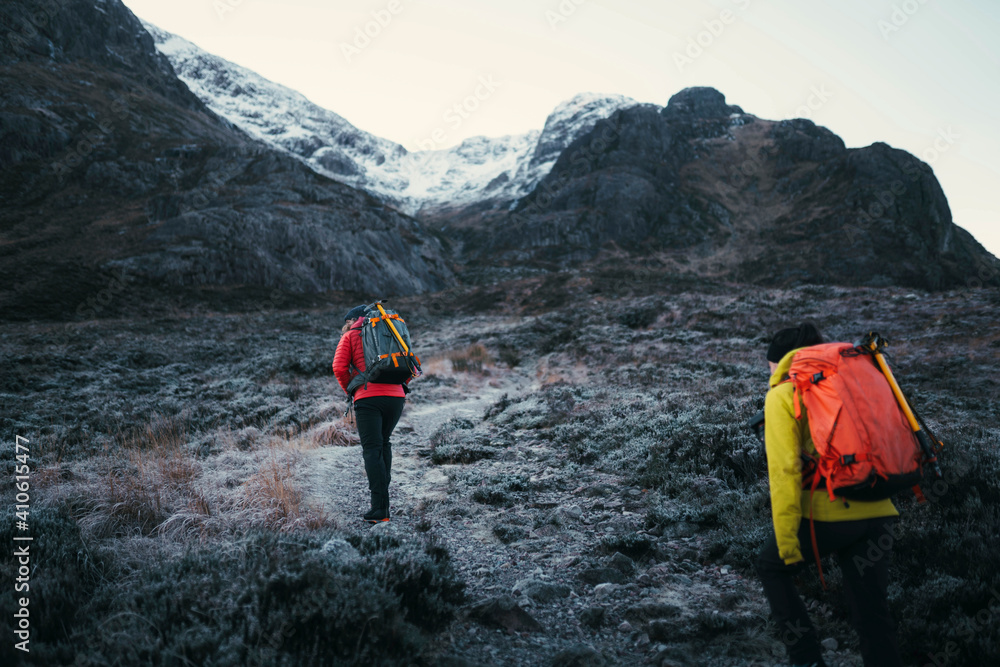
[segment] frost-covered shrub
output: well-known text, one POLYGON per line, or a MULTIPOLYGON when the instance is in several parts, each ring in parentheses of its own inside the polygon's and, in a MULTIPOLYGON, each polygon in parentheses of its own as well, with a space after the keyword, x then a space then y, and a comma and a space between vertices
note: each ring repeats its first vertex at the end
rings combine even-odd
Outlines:
POLYGON ((528 491, 528 476, 523 474, 516 474, 502 473, 485 477, 474 490, 472 496, 473 500, 480 503, 498 506, 510 506, 514 504, 517 493, 528 491))
POLYGON ((482 429, 477 429, 471 421, 460 418, 452 418, 436 430, 429 440, 431 447, 431 461, 436 464, 457 463, 472 463, 479 460, 492 458, 500 452, 505 444, 495 439, 491 440, 490 435, 482 429))
POLYGON ((627 327, 634 329, 638 329, 647 327, 653 323, 657 318, 660 311, 652 307, 646 307, 629 310, 618 316, 618 322, 627 327))
POLYGON ((221 665, 266 664, 294 665, 393 664, 414 659, 423 646, 423 632, 436 630, 450 619, 456 604, 463 601, 463 585, 456 580, 444 552, 431 543, 417 544, 393 539, 368 544, 354 555, 322 549, 328 535, 307 533, 284 536, 258 532, 236 545, 202 547, 179 559, 153 564, 125 589, 118 583, 102 588, 89 610, 105 620, 102 629, 77 638, 90 648, 90 663, 142 664, 172 664, 180 656, 192 664, 221 665))
POLYGON ((449 555, 445 549, 433 541, 427 541, 420 550, 412 547, 388 549, 376 554, 371 558, 379 583, 388 591, 398 596, 402 607, 405 611, 407 621, 426 631, 433 631, 444 626, 453 616, 456 603, 461 602, 464 596, 464 584, 456 578, 450 567, 449 555))
POLYGON ((633 559, 640 558, 648 553, 653 545, 653 541, 648 535, 637 533, 626 533, 622 534, 609 535, 601 538, 600 544, 602 549, 612 553, 616 552, 621 553, 633 559))
POLYGON ((528 531, 519 526, 503 523, 493 526, 493 533, 499 540, 505 544, 509 544, 523 539, 528 536, 528 531))
POLYGON ((971 423, 939 434, 947 444, 942 456, 943 479, 922 485, 928 502, 921 505, 906 499, 896 501, 902 515, 892 546, 893 580, 899 584, 889 601, 895 617, 900 620, 900 644, 912 647, 922 655, 936 655, 954 643, 949 664, 975 665, 996 663, 1000 656, 1000 515, 1000 453, 996 449, 997 429, 971 423))

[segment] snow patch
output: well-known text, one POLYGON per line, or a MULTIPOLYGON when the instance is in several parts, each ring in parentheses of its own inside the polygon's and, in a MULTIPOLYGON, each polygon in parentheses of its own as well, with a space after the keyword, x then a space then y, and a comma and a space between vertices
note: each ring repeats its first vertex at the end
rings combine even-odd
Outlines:
POLYGON ((144 22, 158 49, 170 61, 179 78, 216 114, 258 139, 294 155, 324 176, 367 191, 408 215, 418 215, 423 209, 466 205, 483 200, 506 206, 531 192, 570 143, 617 110, 638 104, 625 96, 582 93, 556 106, 542 130, 494 138, 480 136, 468 138, 457 146, 444 149, 409 152, 403 146, 360 130, 337 114, 314 103, 300 93, 268 80, 248 69, 207 52, 187 40, 144 22))

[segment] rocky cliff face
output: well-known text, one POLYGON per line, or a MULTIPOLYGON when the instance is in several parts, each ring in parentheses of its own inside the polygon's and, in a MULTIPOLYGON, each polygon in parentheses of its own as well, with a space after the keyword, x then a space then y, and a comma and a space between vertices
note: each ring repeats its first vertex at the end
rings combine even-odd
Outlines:
POLYGON ((711 88, 691 88, 674 95, 664 109, 649 104, 621 110, 570 145, 535 190, 509 213, 493 218, 489 232, 465 238, 471 256, 506 263, 558 266, 619 252, 658 258, 681 269, 707 276, 773 284, 808 282, 879 285, 898 284, 935 288, 977 283, 985 273, 995 281, 997 261, 963 230, 953 224, 946 199, 929 166, 907 153, 879 143, 862 149, 847 149, 837 135, 806 120, 766 121, 725 103, 724 95, 711 88))
POLYGON ((351 290, 380 295, 414 293, 444 287, 454 279, 437 240, 427 235, 415 220, 388 208, 369 195, 319 175, 295 159, 258 142, 208 110, 177 77, 140 23, 118 0, 99 2, 39 0, 5 4, 0 80, 5 92, 0 107, 0 203, 0 275, 10 288, 0 297, 6 317, 63 316, 79 311, 82 303, 124 275, 147 286, 171 288, 207 285, 243 285, 291 291, 351 290))

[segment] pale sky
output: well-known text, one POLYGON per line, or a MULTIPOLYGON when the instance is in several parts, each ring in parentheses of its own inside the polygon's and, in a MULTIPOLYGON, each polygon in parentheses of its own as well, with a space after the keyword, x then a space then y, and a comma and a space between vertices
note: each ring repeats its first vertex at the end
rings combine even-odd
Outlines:
POLYGON ((993 254, 1000 255, 1000 42, 1000 0, 473 0, 123 0, 134 13, 168 31, 299 92, 366 131, 415 149, 439 129, 440 149, 476 135, 499 136, 540 129, 554 106, 580 92, 616 93, 663 106, 681 88, 699 85, 715 87, 747 112, 768 119, 806 117, 840 135, 850 148, 882 141, 915 154, 930 164, 947 194, 955 222, 972 233, 993 254), (451 110, 457 104, 470 109, 457 127, 451 110))

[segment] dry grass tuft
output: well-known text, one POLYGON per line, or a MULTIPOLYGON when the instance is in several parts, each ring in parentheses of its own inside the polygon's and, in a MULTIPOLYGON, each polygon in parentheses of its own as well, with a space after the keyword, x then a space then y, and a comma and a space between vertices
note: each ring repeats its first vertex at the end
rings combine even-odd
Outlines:
POLYGON ((452 352, 448 354, 448 358, 451 363, 452 370, 456 372, 467 372, 477 374, 484 374, 488 372, 487 365, 492 363, 492 358, 485 348, 480 344, 474 344, 463 350, 452 352))
POLYGON ((107 472, 103 479, 104 485, 89 513, 80 523, 103 537, 115 536, 120 537, 138 534, 151 535, 167 517, 164 487, 154 475, 154 466, 149 466, 141 458, 133 461, 110 461, 107 472))
POLYGON ((336 421, 320 424, 310 430, 307 436, 307 441, 312 447, 333 446, 351 446, 359 444, 359 439, 354 430, 355 424, 344 418, 336 421))
POLYGON ((243 496, 237 507, 242 511, 241 522, 259 527, 283 531, 289 531, 300 528, 314 529, 329 526, 331 520, 324 508, 314 508, 303 505, 304 494, 294 480, 294 470, 300 462, 300 454, 289 448, 280 449, 272 448, 256 473, 242 487, 243 496))
POLYGON ((115 435, 114 440, 122 449, 158 452, 171 452, 179 450, 187 441, 186 427, 183 420, 180 416, 170 416, 156 415, 147 423, 143 426, 126 431, 121 431, 115 435))
POLYGON ((71 474, 65 470, 59 461, 53 465, 41 467, 33 472, 32 485, 37 488, 44 488, 58 486, 64 475, 71 474))
POLYGON ((183 423, 179 418, 157 416, 143 427, 118 434, 115 439, 119 447, 110 449, 99 467, 103 470, 98 477, 98 488, 91 495, 95 500, 86 504, 88 508, 80 523, 101 537, 141 535, 147 536, 172 526, 174 518, 172 508, 189 504, 191 498, 198 495, 193 486, 200 473, 199 466, 184 449, 187 438, 183 423))
POLYGON ((248 484, 250 492, 257 492, 264 506, 272 507, 280 520, 294 520, 299 518, 302 495, 292 480, 291 462, 287 459, 280 462, 273 458, 266 462, 259 473, 252 478, 248 484))

